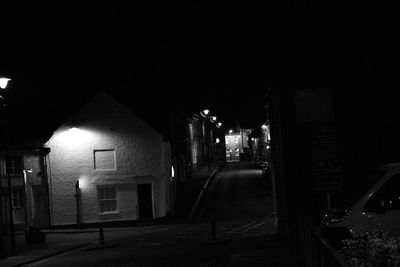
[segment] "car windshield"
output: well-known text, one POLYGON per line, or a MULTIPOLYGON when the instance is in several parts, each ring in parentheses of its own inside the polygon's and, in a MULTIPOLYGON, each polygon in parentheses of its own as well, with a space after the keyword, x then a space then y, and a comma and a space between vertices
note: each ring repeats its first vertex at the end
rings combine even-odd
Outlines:
POLYGON ((355 204, 361 197, 367 193, 370 189, 378 180, 384 176, 387 171, 388 170, 380 169, 378 171, 374 172, 372 176, 364 183, 359 187, 357 191, 353 192, 347 199, 343 199, 342 209, 343 208, 349 208, 355 204))

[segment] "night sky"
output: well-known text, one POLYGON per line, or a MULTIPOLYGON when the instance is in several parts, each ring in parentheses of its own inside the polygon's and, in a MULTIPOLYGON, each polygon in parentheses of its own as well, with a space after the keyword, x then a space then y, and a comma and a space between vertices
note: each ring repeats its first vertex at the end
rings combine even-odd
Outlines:
POLYGON ((242 127, 255 127, 265 120, 263 99, 267 86, 282 81, 290 81, 324 87, 330 86, 338 76, 350 75, 369 64, 368 61, 384 61, 382 65, 397 66, 392 56, 396 51, 394 16, 389 11, 371 2, 355 5, 334 1, 321 3, 309 1, 269 3, 259 4, 254 1, 221 1, 217 2, 185 1, 170 3, 163 1, 149 1, 130 3, 118 3, 114 1, 66 1, 61 4, 56 1, 43 1, 37 0, 22 4, 11 1, 3 5, 1 20, 2 27, 0 74, 12 78, 6 97, 12 113, 19 118, 23 117, 29 127, 38 120, 48 125, 56 124, 99 90, 103 90, 123 99, 137 109, 155 111, 162 108, 161 102, 175 103, 189 111, 196 111, 207 106, 230 127, 239 122, 242 127))

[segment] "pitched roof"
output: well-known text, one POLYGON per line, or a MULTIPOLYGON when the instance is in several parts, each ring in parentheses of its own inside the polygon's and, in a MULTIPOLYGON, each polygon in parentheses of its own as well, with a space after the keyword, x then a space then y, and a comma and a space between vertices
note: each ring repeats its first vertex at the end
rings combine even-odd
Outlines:
MULTIPOLYGON (((23 147, 29 148, 42 146, 52 135, 57 128, 67 121, 83 107, 92 100, 100 95, 106 95, 119 103, 131 111, 167 139, 171 139, 171 118, 172 114, 182 114, 186 113, 176 105, 168 98, 161 95, 153 94, 151 92, 143 93, 138 90, 136 94, 131 92, 126 92, 126 94, 115 94, 111 91, 108 92, 99 90, 80 98, 74 98, 73 101, 60 101, 59 105, 44 107, 33 108, 28 112, 18 112, 18 105, 10 106, 8 114, 10 114, 8 121, 9 143, 12 148, 23 147)), ((0 149, 5 147, 4 127, 1 127, 0 136, 0 149)), ((4 112, 0 114, 0 122, 4 117, 4 112)))

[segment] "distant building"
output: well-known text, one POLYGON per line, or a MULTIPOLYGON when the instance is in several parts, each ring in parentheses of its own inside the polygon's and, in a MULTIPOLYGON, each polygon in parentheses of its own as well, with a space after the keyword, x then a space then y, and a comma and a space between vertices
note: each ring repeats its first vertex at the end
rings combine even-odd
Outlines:
POLYGON ((250 129, 240 129, 238 130, 229 130, 227 134, 226 132, 225 138, 226 150, 226 157, 227 161, 240 161, 241 157, 241 153, 243 156, 243 153, 247 151, 249 147, 249 134, 250 134, 252 130, 250 129))
POLYGON ((42 147, 29 147, 21 148, 14 148, 10 150, 8 160, 6 165, 6 156, 3 150, 0 163, 1 191, 1 197, 3 212, 4 223, 8 225, 9 217, 8 184, 7 186, 8 175, 10 176, 11 184, 11 194, 14 224, 18 228, 24 227, 25 225, 43 228, 50 226, 50 219, 48 210, 49 204, 48 193, 47 174, 46 170, 48 150, 42 147))
POLYGON ((170 146, 164 137, 111 96, 105 93, 99 93, 91 101, 57 129, 44 146, 50 149, 48 168, 49 183, 50 209, 52 225, 66 225, 78 223, 89 223, 111 221, 122 221, 161 218, 167 215, 173 203, 170 193, 171 173, 171 163, 170 146))
POLYGON ((271 158, 270 137, 270 128, 268 124, 269 123, 266 123, 256 128, 250 133, 248 137, 249 137, 250 151, 252 160, 254 163, 259 162, 271 162, 271 158))

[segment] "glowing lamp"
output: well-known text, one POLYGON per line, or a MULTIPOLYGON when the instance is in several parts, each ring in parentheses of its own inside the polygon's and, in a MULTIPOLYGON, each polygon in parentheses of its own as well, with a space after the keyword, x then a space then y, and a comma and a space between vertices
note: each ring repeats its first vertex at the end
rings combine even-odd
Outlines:
POLYGON ((8 81, 12 80, 8 78, 3 78, 5 77, 1 78, 0 79, 0 87, 1 89, 5 89, 7 87, 8 81))
POLYGON ((80 177, 77 181, 77 186, 78 184, 79 189, 83 189, 88 188, 89 184, 88 179, 84 177, 80 177))
POLYGON ((221 127, 222 125, 222 123, 220 122, 216 124, 218 125, 216 126, 221 127))
POLYGON ((201 114, 201 115, 205 117, 207 117, 210 112, 210 110, 209 109, 205 109, 199 113, 201 114))
POLYGON ((91 139, 91 135, 92 135, 89 131, 81 129, 76 127, 72 127, 72 128, 59 132, 56 137, 61 143, 65 148, 71 148, 69 149, 75 148, 73 149, 79 148, 83 146, 91 139))
POLYGON ((211 118, 213 122, 214 120, 214 123, 217 119, 217 117, 216 116, 212 116, 211 118))

